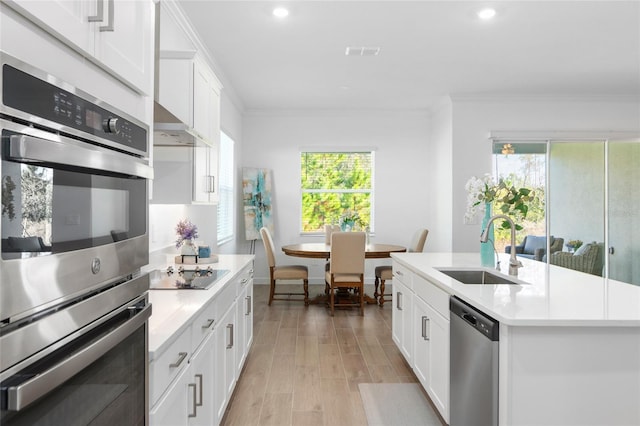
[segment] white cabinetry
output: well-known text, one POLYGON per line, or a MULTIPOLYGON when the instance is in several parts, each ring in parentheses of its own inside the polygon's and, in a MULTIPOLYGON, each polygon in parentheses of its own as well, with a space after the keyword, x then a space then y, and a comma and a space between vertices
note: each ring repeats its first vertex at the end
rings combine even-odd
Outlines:
POLYGON ((41 1, 23 0, 13 0, 6 3, 42 28, 109 72, 120 80, 140 93, 150 95, 153 88, 153 28, 154 6, 151 0, 132 1, 124 0, 70 0, 66 1, 54 0, 41 1))
POLYGON ((168 146, 154 146, 154 182, 151 203, 160 204, 213 204, 217 203, 217 169, 218 149, 204 145, 197 145, 192 147, 168 146))
POLYGON ((449 295, 428 281, 405 267, 394 261, 393 268, 394 303, 392 314, 392 335, 393 339, 445 421, 449 422, 449 341, 449 295))
POLYGON ((392 322, 392 338, 411 367, 413 367, 413 346, 414 342, 413 331, 413 294, 410 289, 412 276, 410 272, 403 268, 394 266, 393 277, 393 299, 392 322))
POLYGON ((151 399, 150 425, 154 426, 201 425, 216 425, 221 421, 247 355, 252 339, 252 307, 251 303, 253 267, 251 262, 238 273, 190 320, 188 325, 169 346, 150 363, 151 399))

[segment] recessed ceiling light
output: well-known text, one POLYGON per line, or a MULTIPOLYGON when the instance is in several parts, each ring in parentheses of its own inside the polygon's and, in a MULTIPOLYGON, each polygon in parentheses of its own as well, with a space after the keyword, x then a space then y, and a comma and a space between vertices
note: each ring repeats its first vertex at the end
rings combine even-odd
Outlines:
POLYGON ((282 7, 278 7, 273 10, 273 15, 279 18, 285 18, 287 15, 288 17, 289 12, 286 8, 282 7))
POLYGON ((495 9, 487 8, 482 10, 477 13, 478 17, 483 20, 489 20, 495 17, 496 13, 495 9))

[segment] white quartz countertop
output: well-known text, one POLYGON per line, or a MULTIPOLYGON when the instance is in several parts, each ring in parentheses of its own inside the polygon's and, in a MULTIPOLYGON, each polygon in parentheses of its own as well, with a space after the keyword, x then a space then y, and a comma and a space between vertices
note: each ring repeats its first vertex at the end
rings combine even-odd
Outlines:
MULTIPOLYGON (((209 266, 213 269, 227 269, 231 272, 226 274, 210 288, 206 290, 149 290, 149 299, 152 305, 152 314, 149 321, 149 357, 150 361, 154 359, 156 354, 162 353, 165 347, 170 344, 177 335, 188 326, 190 319, 204 308, 214 296, 248 264, 254 260, 254 255, 218 255, 219 262, 213 263, 197 263, 201 267, 209 266)), ((176 255, 167 255, 146 267, 145 271, 156 269, 163 269, 169 266, 176 266, 173 260, 176 255)))
MULTIPOLYGON (((462 284, 436 269, 456 267, 462 268, 481 267, 479 253, 393 253, 392 258, 445 291, 462 299, 506 325, 533 326, 621 326, 640 327, 640 286, 620 282, 536 261, 518 258, 523 264, 518 273, 518 279, 523 284, 495 284, 475 285, 462 284)), ((509 254, 500 254, 502 268, 501 273, 507 275, 509 254)), ((486 269, 496 272, 494 268, 486 269)))

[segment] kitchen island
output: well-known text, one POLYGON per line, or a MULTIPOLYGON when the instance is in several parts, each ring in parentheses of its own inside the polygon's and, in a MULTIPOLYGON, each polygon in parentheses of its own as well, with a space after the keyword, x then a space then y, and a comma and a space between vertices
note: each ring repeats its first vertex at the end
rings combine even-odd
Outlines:
MULTIPOLYGON (((518 284, 462 284, 437 269, 463 269, 480 267, 479 254, 447 253, 405 253, 392 255, 394 266, 394 310, 399 302, 402 309, 394 314, 393 332, 396 343, 445 419, 449 420, 448 381, 449 373, 448 312, 446 301, 451 296, 456 296, 500 322, 498 401, 500 425, 640 425, 640 291, 640 287, 522 258, 523 267, 519 269, 518 284)), ((508 255, 501 255, 502 273, 507 274, 508 255)))
MULTIPOLYGON (((253 332, 252 296, 253 292, 253 255, 219 255, 216 263, 199 263, 198 266, 229 271, 207 289, 150 290, 149 299, 152 305, 152 315, 149 322, 150 422, 152 426, 166 425, 171 426, 192 424, 194 418, 200 424, 218 424, 221 420, 245 361, 252 342, 253 332)), ((146 269, 165 269, 169 266, 178 267, 171 260, 174 256, 168 256, 166 262, 155 262, 146 269)), ((197 265, 184 265, 185 269, 192 268, 197 265)))

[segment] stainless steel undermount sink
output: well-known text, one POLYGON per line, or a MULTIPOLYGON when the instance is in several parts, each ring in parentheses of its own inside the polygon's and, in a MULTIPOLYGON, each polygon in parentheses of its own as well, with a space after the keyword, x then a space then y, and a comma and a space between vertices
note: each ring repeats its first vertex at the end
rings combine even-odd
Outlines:
POLYGON ((509 284, 514 285, 527 284, 514 277, 514 278, 507 277, 500 274, 496 274, 484 269, 463 269, 435 268, 440 272, 463 284, 471 285, 475 284, 479 285, 488 284, 509 284))

